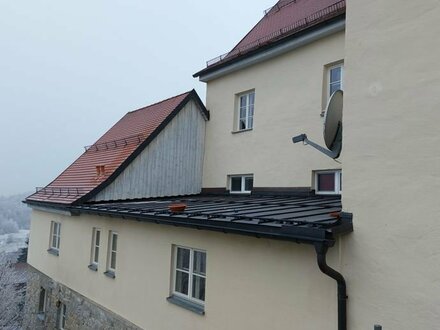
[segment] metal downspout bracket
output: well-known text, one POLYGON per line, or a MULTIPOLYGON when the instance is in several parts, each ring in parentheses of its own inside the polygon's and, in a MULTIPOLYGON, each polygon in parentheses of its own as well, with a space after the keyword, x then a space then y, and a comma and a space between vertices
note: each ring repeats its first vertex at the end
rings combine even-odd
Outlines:
POLYGON ((328 250, 328 245, 324 243, 320 242, 314 244, 317 255, 317 262, 320 269, 323 273, 337 281, 338 299, 338 330, 347 330, 347 319, 346 312, 347 306, 346 283, 344 277, 338 272, 326 264, 326 254, 328 250))

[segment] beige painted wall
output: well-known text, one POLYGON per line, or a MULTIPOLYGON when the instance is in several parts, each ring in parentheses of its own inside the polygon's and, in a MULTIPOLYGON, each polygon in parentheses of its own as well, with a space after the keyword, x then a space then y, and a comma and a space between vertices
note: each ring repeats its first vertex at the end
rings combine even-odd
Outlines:
POLYGON ((349 330, 372 329, 375 323, 382 324, 385 330, 440 329, 440 323, 440 148, 440 72, 439 68, 440 4, 439 0, 415 1, 348 1, 346 48, 346 74, 344 112, 344 148, 342 156, 344 175, 343 207, 354 214, 355 231, 346 240, 343 273, 347 276, 349 299, 349 330))
MULTIPOLYGON (((336 282, 319 272, 313 247, 308 245, 190 229, 96 216, 69 217, 33 210, 28 262, 40 271, 145 329, 214 330, 279 330, 294 329, 298 330, 337 329, 336 282), (175 244, 207 250, 206 315, 200 316, 166 301, 170 287, 171 244, 175 244), (86 268, 90 261, 92 227, 101 227, 103 242, 100 258, 105 257, 109 229, 119 232, 116 277, 111 279, 103 275, 104 267, 100 267, 97 273, 86 268), (47 253, 51 220, 62 221, 59 257, 47 253)), ((329 264, 339 267, 336 247, 329 251, 329 264)))
POLYGON ((323 119, 319 116, 322 109, 323 95, 324 65, 344 59, 344 33, 340 32, 270 60, 207 82, 207 107, 211 113, 211 118, 206 127, 206 146, 203 179, 203 187, 225 187, 228 174, 243 174, 254 173, 254 187, 306 187, 311 185, 311 170, 316 169, 342 168, 339 164, 313 149, 299 144, 293 145, 291 141, 292 136, 302 133, 307 133, 310 139, 323 143, 322 132, 323 119), (255 89, 255 103, 254 130, 232 134, 234 123, 234 106, 237 93, 255 89))

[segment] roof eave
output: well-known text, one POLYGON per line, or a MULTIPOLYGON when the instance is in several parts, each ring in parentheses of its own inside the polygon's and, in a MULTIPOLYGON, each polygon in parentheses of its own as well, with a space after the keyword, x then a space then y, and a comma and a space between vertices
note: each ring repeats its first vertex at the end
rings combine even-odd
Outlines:
POLYGON ((211 66, 201 70, 193 75, 194 79, 198 77, 200 81, 207 82, 225 75, 267 60, 298 48, 333 34, 345 30, 345 14, 336 17, 284 38, 239 56, 211 66))

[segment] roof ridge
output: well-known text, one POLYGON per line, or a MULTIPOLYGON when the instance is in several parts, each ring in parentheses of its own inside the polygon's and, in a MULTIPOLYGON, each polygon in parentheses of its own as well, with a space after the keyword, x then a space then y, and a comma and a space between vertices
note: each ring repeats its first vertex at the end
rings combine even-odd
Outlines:
POLYGON ((144 110, 151 107, 159 104, 170 100, 181 96, 187 94, 191 93, 194 89, 193 90, 187 91, 182 93, 168 98, 157 102, 140 108, 127 112, 127 114, 133 113, 142 110, 144 110))

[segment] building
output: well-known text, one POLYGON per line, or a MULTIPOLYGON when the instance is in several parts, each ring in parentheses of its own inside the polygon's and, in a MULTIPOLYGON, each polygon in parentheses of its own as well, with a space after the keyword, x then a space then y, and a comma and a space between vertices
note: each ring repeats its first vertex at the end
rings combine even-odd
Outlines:
POLYGON ((29 285, 27 327, 67 328, 186 329, 368 329, 379 323, 386 329, 435 329, 439 323, 439 260, 436 217, 440 210, 436 198, 440 189, 438 148, 440 137, 436 129, 439 77, 435 69, 438 45, 432 43, 440 29, 437 19, 440 6, 433 0, 420 4, 394 1, 355 3, 332 0, 280 0, 230 52, 207 63, 207 67, 194 75, 207 84, 206 109, 194 90, 127 114, 54 181, 26 199, 33 210, 28 262, 39 276, 29 285), (292 144, 291 137, 304 132, 317 139, 321 136, 324 110, 332 91, 344 89, 344 145, 339 163, 309 147, 292 144))

